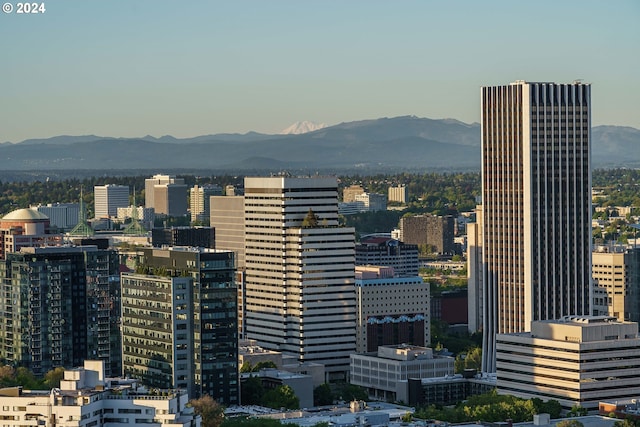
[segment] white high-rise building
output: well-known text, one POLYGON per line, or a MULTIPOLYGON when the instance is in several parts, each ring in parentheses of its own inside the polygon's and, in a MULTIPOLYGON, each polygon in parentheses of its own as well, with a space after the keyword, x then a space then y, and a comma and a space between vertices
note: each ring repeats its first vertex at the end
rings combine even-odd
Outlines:
POLYGON ((355 352, 356 302, 354 279, 354 228, 338 227, 338 191, 336 178, 319 177, 309 178, 274 177, 267 178, 247 177, 245 181, 245 254, 246 281, 245 290, 245 317, 246 337, 256 341, 260 346, 296 356, 299 362, 314 362, 324 364, 328 380, 345 379, 349 370, 349 355, 355 352))
POLYGON ((125 207, 129 206, 129 187, 120 185, 109 184, 102 186, 94 186, 94 202, 95 218, 107 218, 117 216, 117 209, 120 207, 125 207))
POLYGON ((564 84, 517 81, 505 86, 482 87, 481 91, 482 163, 482 255, 483 259, 482 300, 484 341, 483 346, 483 371, 495 372, 495 335, 528 331, 532 321, 562 318, 567 315, 589 315, 591 295, 591 194, 590 147, 590 85, 578 82, 564 84))
POLYGON ((215 196, 222 195, 222 188, 216 185, 208 185, 200 186, 196 185, 190 189, 190 207, 191 221, 208 221, 210 213, 210 197, 215 196))

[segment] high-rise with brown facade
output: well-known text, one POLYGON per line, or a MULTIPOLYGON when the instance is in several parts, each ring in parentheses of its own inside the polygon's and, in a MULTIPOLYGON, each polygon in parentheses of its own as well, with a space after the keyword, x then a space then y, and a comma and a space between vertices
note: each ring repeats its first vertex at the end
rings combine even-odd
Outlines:
POLYGON ((590 85, 579 82, 564 84, 517 81, 508 85, 481 88, 482 190, 483 207, 482 230, 483 275, 482 279, 483 319, 483 371, 495 372, 495 334, 529 331, 532 321, 562 318, 567 315, 590 315, 591 261, 590 85))

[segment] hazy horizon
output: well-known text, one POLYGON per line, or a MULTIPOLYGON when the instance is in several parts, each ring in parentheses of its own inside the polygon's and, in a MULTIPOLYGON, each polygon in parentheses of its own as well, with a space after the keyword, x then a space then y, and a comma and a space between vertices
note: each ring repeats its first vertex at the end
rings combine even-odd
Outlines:
POLYGON ((173 2, 143 0, 79 2, 58 0, 45 2, 46 13, 30 15, 0 14, 0 31, 4 61, 0 77, 0 142, 53 137, 59 135, 96 135, 112 137, 172 136, 182 138, 208 134, 256 132, 274 134, 301 120, 332 125, 344 122, 410 115, 435 119, 451 118, 467 123, 479 122, 480 86, 506 84, 516 80, 567 82, 579 79, 592 84, 592 125, 616 125, 640 128, 640 117, 637 113, 640 27, 640 2, 630 0, 608 3, 595 1, 527 2, 364 1, 342 2, 299 1, 173 2))

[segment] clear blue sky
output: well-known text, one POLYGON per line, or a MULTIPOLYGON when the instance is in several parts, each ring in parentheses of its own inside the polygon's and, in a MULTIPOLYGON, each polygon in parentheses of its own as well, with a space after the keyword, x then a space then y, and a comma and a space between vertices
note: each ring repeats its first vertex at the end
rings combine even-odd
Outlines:
POLYGON ((593 125, 608 124, 640 127, 640 1, 541 0, 537 1, 418 1, 258 0, 254 1, 76 0, 47 0, 44 15, 0 14, 0 142, 55 136, 60 134, 117 136, 170 135, 183 137, 214 133, 256 131, 274 134, 297 121, 306 120, 335 124, 348 121, 405 115, 434 118, 455 118, 468 123, 479 121, 479 87, 519 80, 569 82, 579 78, 592 84, 593 125))

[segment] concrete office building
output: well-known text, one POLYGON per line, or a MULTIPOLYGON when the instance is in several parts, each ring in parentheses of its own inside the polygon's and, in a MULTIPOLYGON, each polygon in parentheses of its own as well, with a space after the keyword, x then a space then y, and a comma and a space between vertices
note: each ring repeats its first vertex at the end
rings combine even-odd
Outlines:
POLYGON ((382 211, 386 210, 387 204, 387 196, 382 194, 370 193, 364 193, 355 195, 355 202, 358 203, 360 212, 369 212, 382 211))
POLYGON ((388 267, 371 267, 356 266, 356 290, 357 312, 356 341, 356 351, 360 353, 376 351, 379 346, 406 344, 424 347, 430 345, 430 319, 429 315, 430 287, 421 277, 394 277, 392 269, 388 267), (384 270, 392 270, 387 275, 384 270))
POLYGON ((398 226, 400 230, 401 240, 406 243, 421 246, 426 246, 430 252, 442 254, 453 254, 455 249, 454 243, 455 229, 455 220, 452 216, 418 215, 402 217, 398 226))
POLYGON ((122 273, 122 307, 123 369, 126 376, 139 379, 150 386, 164 388, 188 388, 190 396, 198 398, 206 394, 225 405, 238 404, 238 347, 234 258, 232 252, 218 252, 205 248, 174 247, 165 249, 144 248, 140 268, 147 274, 122 273))
POLYGON ((359 185, 352 185, 343 189, 343 196, 342 200, 344 203, 348 203, 356 201, 355 196, 364 193, 365 191, 363 187, 359 185))
POLYGON ((361 240, 355 247, 356 261, 356 265, 362 266, 367 265, 376 265, 393 267, 395 276, 418 276, 419 267, 418 254, 418 246, 405 243, 396 239, 384 237, 370 237, 361 240))
POLYGON ((200 186, 196 185, 190 189, 190 208, 191 220, 192 222, 199 221, 209 221, 210 217, 210 196, 222 195, 222 188, 216 185, 206 185, 200 186))
POLYGON ((117 217, 118 221, 123 222, 134 217, 135 213, 137 220, 141 222, 143 226, 149 229, 153 228, 154 223, 155 219, 155 210, 152 208, 146 208, 142 206, 135 207, 133 206, 126 207, 121 207, 117 209, 117 217))
POLYGON ((604 314, 615 317, 620 321, 628 320, 636 322, 640 321, 640 248, 628 248, 621 245, 597 247, 592 254, 592 274, 594 286, 594 291, 599 290, 605 293, 605 303, 607 310, 604 314))
POLYGON ((245 221, 244 196, 226 195, 228 196, 212 196, 210 199, 210 225, 215 231, 215 244, 217 249, 233 251, 236 256, 236 280, 238 304, 238 332, 241 339, 245 339, 245 325, 244 308, 246 303, 244 290, 245 286, 245 231, 244 227, 245 221))
POLYGON ((388 192, 388 201, 390 202, 407 203, 408 198, 408 188, 404 184, 402 185, 389 187, 388 192))
POLYGON ((244 196, 214 196, 210 198, 210 226, 215 229, 216 241, 216 248, 224 250, 229 250, 236 253, 236 263, 238 271, 244 270, 245 261, 244 226, 245 221, 244 214, 244 196))
POLYGON ((245 296, 245 312, 246 338, 255 340, 262 347, 293 355, 302 363, 309 361, 325 364, 328 380, 346 380, 349 368, 349 355, 355 351, 356 301, 354 283, 354 228, 338 227, 337 196, 337 179, 321 177, 306 178, 276 177, 263 178, 247 177, 245 183, 245 264, 246 275, 245 296))
POLYGON ((138 425, 172 427, 201 427, 201 419, 188 404, 190 397, 185 390, 162 390, 162 393, 151 393, 134 380, 106 377, 102 361, 84 361, 84 368, 65 369, 59 388, 48 390, 26 390, 19 386, 0 389, 0 417, 7 426, 26 425, 48 427, 64 426, 69 427, 92 426, 100 427, 107 425, 112 427, 138 425))
POLYGON ((411 378, 416 379, 443 377, 447 375, 452 375, 454 371, 454 357, 434 355, 433 349, 418 346, 402 345, 379 347, 376 352, 365 354, 351 354, 350 383, 366 388, 370 396, 376 399, 395 401, 401 398, 406 401, 407 380, 411 378))
POLYGON ((468 329, 470 333, 475 333, 483 329, 483 283, 483 270, 482 243, 483 239, 481 234, 483 229, 482 220, 482 206, 480 205, 475 208, 476 216, 476 223, 467 223, 467 256, 468 322, 468 329))
POLYGON ((94 218, 109 218, 117 216, 117 209, 120 207, 125 207, 129 206, 129 187, 120 185, 107 184, 102 186, 94 186, 94 218))
POLYGON ((145 207, 150 208, 154 208, 156 215, 177 216, 184 216, 187 212, 187 192, 188 186, 184 184, 184 179, 169 175, 156 175, 145 180, 145 207))
POLYGON ((516 82, 508 85, 481 88, 482 189, 483 216, 482 220, 483 292, 483 371, 495 372, 495 334, 516 333, 529 330, 532 321, 561 318, 566 315, 590 315, 591 266, 590 85, 577 82, 570 84, 516 82))
POLYGON ((53 204, 31 206, 30 209, 36 210, 45 215, 50 219, 50 226, 58 229, 62 231, 70 230, 78 224, 79 218, 79 204, 75 203, 57 203, 53 204))
POLYGON ((497 335, 497 392, 527 399, 536 398, 557 400, 565 410, 570 410, 572 406, 578 405, 596 414, 599 401, 631 399, 640 396, 640 384, 637 379, 640 374, 640 339, 638 335, 638 324, 634 322, 619 322, 614 317, 602 316, 567 316, 557 320, 533 321, 530 332, 497 335))

